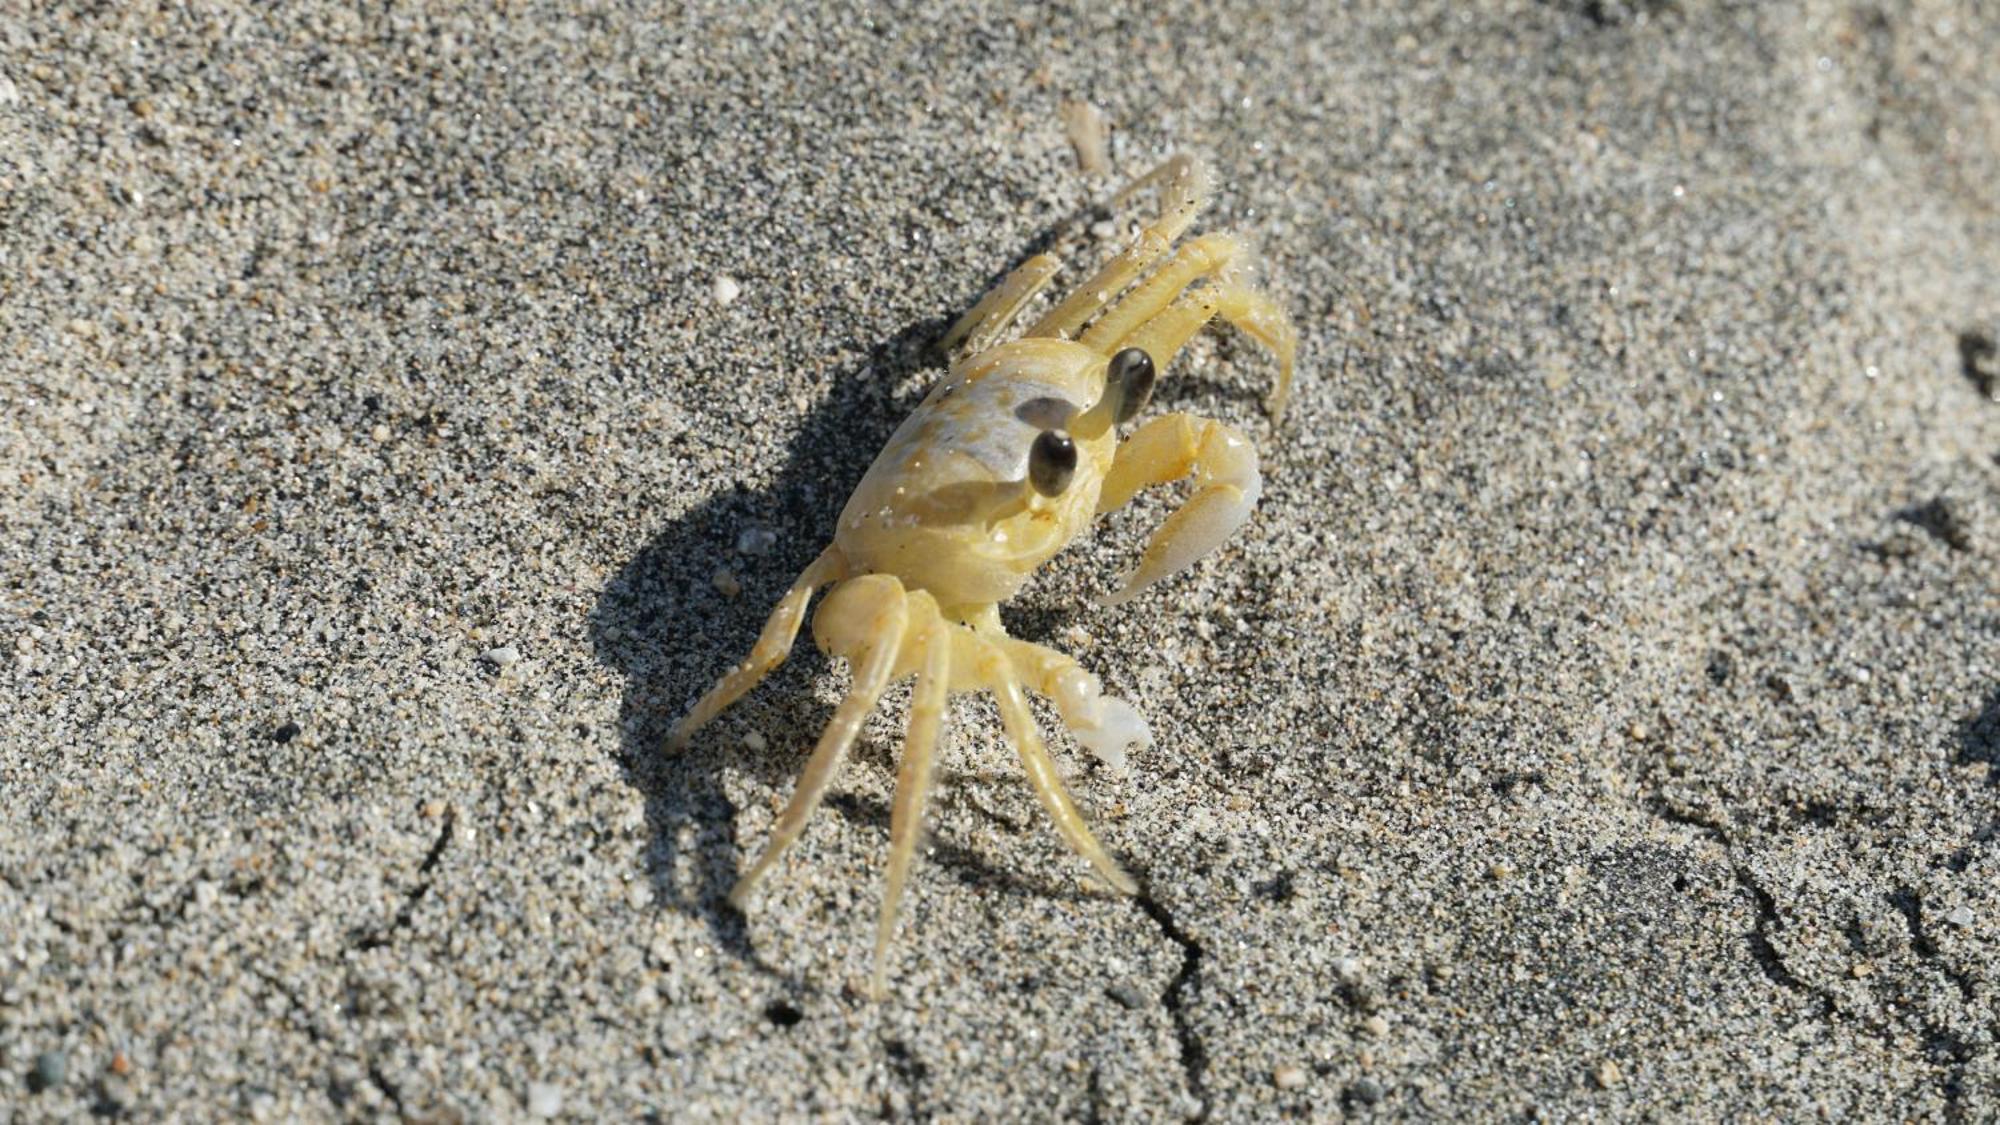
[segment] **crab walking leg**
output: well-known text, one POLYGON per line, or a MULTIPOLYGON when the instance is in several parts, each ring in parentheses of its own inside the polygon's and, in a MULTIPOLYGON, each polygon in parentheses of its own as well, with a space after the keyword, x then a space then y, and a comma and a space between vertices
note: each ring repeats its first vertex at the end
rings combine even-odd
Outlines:
POLYGON ((872 711, 892 678, 906 634, 908 605, 900 583, 886 575, 867 575, 835 589, 815 618, 815 634, 826 650, 847 657, 854 667, 854 683, 820 738, 763 854, 729 892, 729 902, 741 909, 755 885, 795 841, 822 798, 867 715, 872 711))
POLYGON ((1283 309, 1266 294, 1239 284, 1224 283, 1185 293, 1170 306, 1109 347, 1100 349, 1110 354, 1128 347, 1142 347, 1153 359, 1158 370, 1163 371, 1182 346, 1215 315, 1219 315, 1275 353, 1280 365, 1279 380, 1265 403, 1275 423, 1281 422, 1289 396, 1297 347, 1297 330, 1283 309))
POLYGON ((1191 283, 1202 278, 1214 276, 1240 263, 1248 255, 1240 239, 1225 233, 1207 233, 1179 247, 1165 263, 1097 318, 1079 338, 1080 342, 1107 355, 1113 353, 1113 345, 1166 309, 1191 283))
POLYGON ((1032 787, 1068 845, 1089 862, 1108 883, 1123 894, 1137 893, 1137 883, 1110 856, 1092 834, 1064 787, 1040 735, 1022 688, 1006 656, 995 646, 987 646, 990 659, 981 670, 997 700, 1005 728, 1020 757, 1032 787))
POLYGON ((1216 421, 1176 412, 1142 424, 1120 447, 1099 495, 1098 510, 1101 514, 1126 504, 1140 488, 1193 475, 1198 487, 1192 498, 1165 521, 1151 537, 1139 564, 1122 588, 1102 599, 1102 605, 1120 605, 1147 587, 1188 567, 1215 548, 1247 520, 1262 489, 1256 449, 1242 433, 1216 421))
POLYGON ((975 353, 984 349, 1017 318, 1025 304, 1044 288, 1062 264, 1056 256, 1044 253, 1033 256, 1013 271, 957 321, 940 342, 940 347, 947 352, 966 342, 968 353, 975 353))
POLYGON ((667 742, 669 751, 681 751, 694 734, 752 688, 788 656, 812 594, 821 587, 846 577, 847 560, 837 547, 828 547, 799 577, 771 614, 746 660, 721 678, 671 730, 667 742))
POLYGON ((1173 156, 1122 188, 1113 199, 1114 205, 1122 205, 1139 193, 1164 184, 1167 193, 1161 210, 1167 214, 1183 207, 1197 211, 1206 203, 1211 177, 1207 166, 1189 154, 1181 153, 1173 156))
POLYGON ((903 890, 922 830, 923 813, 929 795, 942 723, 950 688, 952 632, 927 594, 912 594, 924 632, 920 642, 923 658, 915 683, 891 816, 891 848, 885 891, 878 921, 874 958, 873 992, 879 999, 884 989, 888 950, 903 890))
POLYGON ((1024 335, 1031 337, 1072 337, 1079 328, 1165 254, 1190 225, 1205 202, 1209 189, 1209 175, 1206 166, 1186 155, 1178 155, 1129 185, 1114 200, 1117 204, 1150 187, 1164 184, 1160 215, 1137 236, 1133 242, 1040 319, 1024 335))

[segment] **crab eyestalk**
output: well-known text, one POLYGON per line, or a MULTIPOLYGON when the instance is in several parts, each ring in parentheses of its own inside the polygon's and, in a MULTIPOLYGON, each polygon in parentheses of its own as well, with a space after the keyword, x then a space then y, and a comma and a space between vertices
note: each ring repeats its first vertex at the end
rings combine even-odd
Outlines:
POLYGON ((1154 361, 1145 350, 1135 347, 1124 349, 1112 356, 1107 365, 1105 388, 1096 404, 1077 418, 1073 426, 1078 432, 1097 435, 1112 427, 1128 422, 1140 412, 1149 400, 1157 375, 1154 361))

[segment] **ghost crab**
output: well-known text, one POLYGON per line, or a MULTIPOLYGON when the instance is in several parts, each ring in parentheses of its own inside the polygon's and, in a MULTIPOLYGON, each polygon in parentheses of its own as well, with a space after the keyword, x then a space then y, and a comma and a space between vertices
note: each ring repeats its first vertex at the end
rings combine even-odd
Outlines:
POLYGON ((1210 232, 1174 248, 1206 199, 1209 177, 1200 163, 1181 155, 1130 185, 1117 200, 1157 187, 1160 213, 1128 246, 1013 341, 995 343, 1060 267, 1054 255, 1038 254, 1016 269, 954 325, 943 343, 960 357, 880 452, 839 517, 833 543, 807 567, 774 609, 746 661, 723 676, 673 728, 668 745, 675 751, 787 657, 814 591, 832 584, 812 622, 818 646, 853 666, 853 684, 821 736, 766 848, 728 896, 738 908, 804 829, 870 711, 893 681, 917 676, 892 807, 887 885, 878 920, 873 988, 880 995, 897 906, 916 848, 948 697, 953 692, 991 691, 1034 791, 1065 841, 1111 886, 1130 895, 1138 886, 1095 839, 1064 786, 1027 703, 1026 689, 1049 697, 1080 743, 1103 754, 1151 743, 1145 720, 1068 655, 1007 635, 997 612, 1033 571, 1089 527, 1096 516, 1124 505, 1143 487, 1193 477, 1197 491, 1151 537, 1135 570, 1103 603, 1117 605, 1209 553, 1248 518, 1261 490, 1257 454, 1245 435, 1217 421, 1176 412, 1146 421, 1121 442, 1118 429, 1144 408, 1156 374, 1205 323, 1219 315, 1276 353, 1281 374, 1266 406, 1280 420, 1291 380, 1297 335, 1285 311, 1251 282, 1249 253, 1236 236, 1210 232))

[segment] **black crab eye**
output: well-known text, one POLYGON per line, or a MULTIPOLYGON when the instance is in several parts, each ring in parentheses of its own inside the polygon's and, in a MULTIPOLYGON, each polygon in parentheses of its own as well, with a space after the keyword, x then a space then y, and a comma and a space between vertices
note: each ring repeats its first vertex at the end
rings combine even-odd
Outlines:
POLYGON ((1107 371, 1107 382, 1118 395, 1117 423, 1122 424, 1128 422, 1142 410, 1150 398, 1156 375, 1154 363, 1149 354, 1139 347, 1125 348, 1111 358, 1107 371))
POLYGON ((1077 464, 1077 451, 1073 440, 1061 429, 1042 430, 1031 447, 1028 467, 1030 482, 1036 491, 1046 497, 1054 497, 1061 494, 1072 480, 1077 464))

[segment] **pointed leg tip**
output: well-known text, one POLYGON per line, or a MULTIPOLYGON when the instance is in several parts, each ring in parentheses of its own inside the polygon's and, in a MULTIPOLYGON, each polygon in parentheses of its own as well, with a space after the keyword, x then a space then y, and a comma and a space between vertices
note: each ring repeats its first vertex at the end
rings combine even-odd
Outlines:
POLYGON ((689 718, 683 718, 670 729, 665 741, 665 750, 671 754, 677 754, 685 750, 699 727, 690 724, 689 718))

